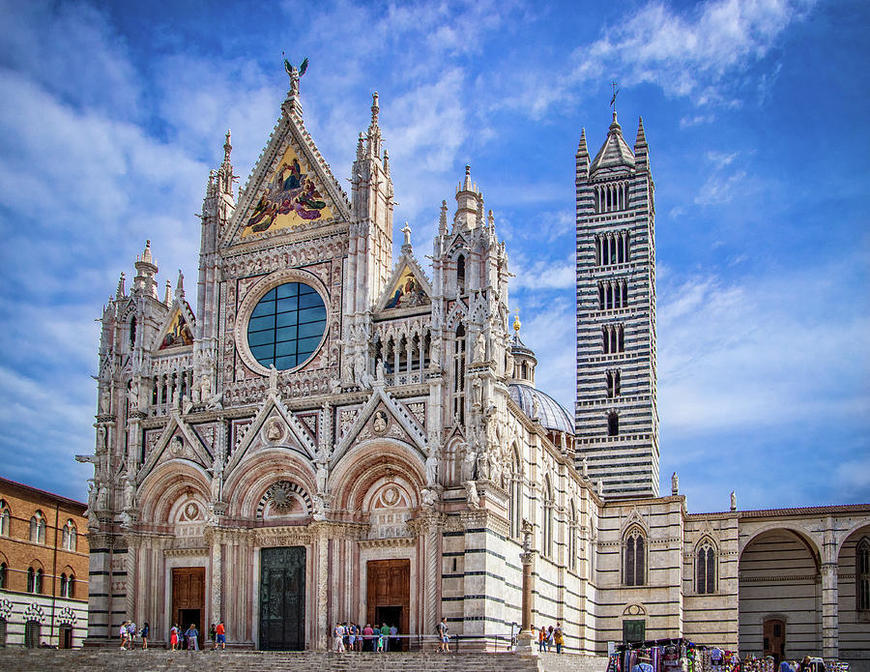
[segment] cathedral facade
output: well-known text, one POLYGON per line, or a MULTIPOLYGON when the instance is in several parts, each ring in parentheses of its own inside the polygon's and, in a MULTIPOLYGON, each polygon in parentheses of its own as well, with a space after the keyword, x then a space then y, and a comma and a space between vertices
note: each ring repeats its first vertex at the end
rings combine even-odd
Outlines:
POLYGON ((166 641, 172 623, 207 625, 223 619, 233 645, 263 649, 325 649, 334 622, 394 623, 402 634, 432 634, 443 616, 453 632, 490 647, 520 624, 524 568, 531 566, 533 624, 562 623, 570 651, 602 653, 610 640, 681 636, 749 651, 776 644, 764 630, 784 623, 783 655, 804 646, 835 653, 868 647, 860 592, 864 575, 853 568, 870 549, 870 507, 828 507, 823 511, 689 513, 675 481, 670 496, 658 497, 658 441, 655 399, 654 193, 642 126, 633 152, 625 145, 615 114, 604 148, 590 163, 584 135, 577 157, 578 221, 578 403, 575 416, 535 386, 536 355, 521 339, 519 319, 509 316, 509 255, 467 166, 450 207, 444 200, 426 269, 405 225, 400 250, 392 247, 394 188, 374 94, 370 125, 358 138, 347 197, 304 126, 297 70, 290 69, 291 85, 275 128, 246 185, 236 193, 228 132, 222 164, 209 177, 201 215, 201 245, 194 311, 181 277, 160 296, 154 252, 146 243, 129 290, 123 275, 102 316, 95 453, 79 458, 95 464, 88 509, 90 550, 89 644, 109 643, 120 621, 150 622, 153 642, 166 641), (793 571, 771 566, 769 546, 795 555, 793 571), (784 606, 774 597, 787 584, 795 599, 784 606))

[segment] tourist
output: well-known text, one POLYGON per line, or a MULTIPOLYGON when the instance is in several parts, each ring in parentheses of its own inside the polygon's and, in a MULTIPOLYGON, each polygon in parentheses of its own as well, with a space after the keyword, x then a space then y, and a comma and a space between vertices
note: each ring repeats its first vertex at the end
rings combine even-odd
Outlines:
POLYGON ((120 649, 126 650, 127 646, 128 631, 127 630, 127 621, 123 621, 119 629, 120 645, 120 649))
POLYGON ((147 641, 150 631, 150 627, 148 622, 145 622, 140 632, 140 635, 142 639, 142 649, 147 651, 148 645, 148 641, 147 641))
POLYGON ((220 620, 215 628, 215 641, 214 648, 216 651, 220 644, 221 649, 225 649, 226 641, 225 632, 225 628, 224 624, 222 620, 220 620))
POLYGON ((334 648, 336 653, 341 653, 345 651, 344 642, 344 627, 341 622, 337 622, 333 632, 334 638, 334 648))
POLYGON ((364 640, 365 645, 364 650, 369 651, 374 651, 373 642, 372 638, 374 633, 374 631, 371 625, 368 622, 363 630, 364 640))
POLYGON ((199 651, 198 643, 198 639, 199 633, 197 629, 195 624, 191 623, 190 627, 188 629, 185 633, 187 641, 187 649, 193 651, 199 651))
POLYGON ((561 629, 561 624, 557 622, 553 635, 554 641, 556 648, 556 653, 559 654, 562 652, 562 648, 564 644, 564 640, 563 633, 561 629))
POLYGON ((390 637, 391 641, 390 648, 397 651, 400 650, 400 641, 398 637, 398 629, 396 625, 392 625, 389 630, 390 637))
POLYGON ((174 651, 177 650, 178 644, 178 637, 179 629, 177 624, 173 624, 170 630, 170 650, 174 651))
POLYGON ((552 626, 548 626, 546 638, 546 651, 549 653, 554 645, 554 627, 552 626))
POLYGON ((212 623, 209 630, 209 639, 212 643, 215 649, 214 645, 216 638, 216 624, 212 623))
POLYGON ((437 627, 437 633, 439 637, 439 652, 449 653, 449 628, 446 621, 446 617, 443 616, 437 627))
POLYGON ((384 649, 385 639, 382 630, 375 630, 376 650, 377 653, 383 653, 384 649))
POLYGON ((347 628, 347 642, 348 640, 347 649, 349 651, 355 651, 356 639, 357 627, 352 621, 347 628))
POLYGON ((390 629, 388 625, 384 622, 381 627, 380 630, 381 637, 383 641, 383 647, 385 651, 389 651, 389 639, 390 629))
POLYGON ((136 626, 135 622, 131 621, 127 624, 128 638, 128 645, 131 650, 135 648, 136 626))
POLYGON ((547 633, 546 626, 542 625, 538 633, 538 638, 539 652, 544 652, 545 650, 546 641, 547 637, 547 633))

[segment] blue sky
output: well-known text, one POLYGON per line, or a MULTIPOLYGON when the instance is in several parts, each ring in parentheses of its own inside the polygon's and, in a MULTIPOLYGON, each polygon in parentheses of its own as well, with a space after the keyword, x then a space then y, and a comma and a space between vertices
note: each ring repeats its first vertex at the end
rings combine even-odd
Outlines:
POLYGON ((511 1, 382 3, 14 2, 0 0, 0 129, 0 320, 0 459, 2 475, 82 500, 90 470, 73 462, 73 454, 92 452, 98 336, 97 319, 122 270, 130 277, 134 258, 149 238, 164 281, 182 268, 192 283, 196 275, 201 201, 209 169, 220 163, 224 131, 232 128, 236 171, 244 183, 274 124, 287 86, 280 53, 312 62, 301 84, 306 124, 337 177, 346 185, 358 133, 367 126, 372 90, 380 93, 381 121, 396 188, 396 228, 409 221, 418 257, 429 254, 441 199, 451 199, 467 161, 506 242, 513 272, 511 303, 522 313, 524 340, 539 354, 538 384, 570 409, 574 400, 574 152, 583 126, 593 154, 603 141, 610 121, 610 80, 620 81, 619 117, 630 144, 643 115, 657 189, 658 361, 663 493, 676 470, 692 511, 724 510, 734 488, 741 509, 870 501, 870 364, 868 358, 870 247, 867 206, 870 92, 870 4, 803 0, 524 3, 511 1))

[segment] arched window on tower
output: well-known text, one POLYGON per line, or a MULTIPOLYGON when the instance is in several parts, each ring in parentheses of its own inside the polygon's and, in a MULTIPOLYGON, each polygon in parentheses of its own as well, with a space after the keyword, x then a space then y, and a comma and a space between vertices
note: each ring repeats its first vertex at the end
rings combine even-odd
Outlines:
POLYGON ((856 609, 861 612, 870 612, 870 539, 865 537, 856 545, 856 609))
POLYGON ((44 516, 41 511, 37 511, 31 519, 30 522, 30 541, 39 544, 44 544, 45 540, 46 522, 44 516))
POLYGON ((8 589, 7 584, 7 564, 4 562, 0 564, 0 589, 8 589))
POLYGON ((619 435, 619 415, 615 412, 610 412, 607 417, 608 423, 608 436, 614 437, 619 435))
POLYGON ((620 396, 621 392, 621 372, 618 370, 610 370, 606 372, 607 397, 612 398, 620 396))
POLYGON ((34 594, 42 594, 43 574, 43 570, 40 568, 35 568, 32 566, 28 568, 27 575, 27 592, 34 594))
POLYGON ((715 548, 709 539, 706 539, 699 545, 696 556, 696 592, 699 594, 711 594, 716 592, 716 567, 715 548))
POLYGON ((466 267, 465 258, 462 254, 457 257, 457 275, 456 277, 458 294, 462 295, 465 293, 466 279, 466 267))
POLYGON ((623 584, 627 586, 640 586, 645 585, 646 551, 646 542, 644 532, 636 526, 629 529, 624 538, 623 545, 623 584))

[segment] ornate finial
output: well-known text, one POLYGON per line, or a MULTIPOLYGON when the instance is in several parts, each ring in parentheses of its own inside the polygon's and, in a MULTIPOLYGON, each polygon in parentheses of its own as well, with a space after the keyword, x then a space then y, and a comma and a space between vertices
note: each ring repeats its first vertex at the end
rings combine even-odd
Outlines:
POLYGON ((448 209, 446 200, 442 200, 440 211, 439 226, 439 233, 442 235, 446 235, 447 229, 447 213, 448 209))
POLYGON ((378 126, 379 110, 379 99, 378 92, 374 91, 372 98, 373 100, 371 108, 371 126, 378 126))
POLYGON ((465 169, 465 176, 463 186, 463 190, 468 191, 472 191, 472 184, 470 174, 470 164, 466 164, 465 169))
POLYGON ((153 264, 153 259, 151 251, 150 240, 146 240, 146 245, 142 255, 142 261, 143 261, 149 264, 153 264))
POLYGON ((165 285, 164 304, 168 306, 171 304, 171 283, 167 278, 165 285))
POLYGON ((116 297, 120 299, 124 296, 126 292, 125 287, 125 272, 121 271, 117 287, 116 297))
POLYGON ((177 299, 181 301, 184 297, 184 293, 183 282, 184 277, 181 269, 179 269, 177 281, 175 294, 177 299))
POLYGON ((521 323, 519 317, 519 310, 517 309, 515 316, 515 318, 513 324, 513 328, 517 336, 519 332, 521 327, 521 323))
POLYGON ((732 511, 736 511, 737 509, 737 499, 735 491, 732 490, 730 494, 730 510, 732 511))
POLYGON ((489 209, 488 214, 488 224, 490 228, 493 228, 495 224, 494 219, 494 214, 492 209, 489 209))
POLYGON ((387 150, 385 149, 383 153, 383 163, 384 171, 388 174, 390 170, 389 167, 389 154, 387 150))
POLYGON ((231 133, 230 129, 228 129, 225 136, 225 142, 223 147, 225 154, 224 159, 224 163, 230 163, 230 158, 232 149, 231 140, 231 133))
MULTIPOLYGON (((308 64, 308 58, 305 58, 298 68, 293 66, 285 56, 284 61, 284 68, 290 79, 290 90, 288 93, 288 99, 283 107, 288 114, 295 112, 301 113, 301 107, 297 99, 299 95, 299 78, 304 75, 307 70, 308 64)), ((281 55, 284 56, 284 51, 281 55)))
POLYGON ((616 101, 618 94, 620 91, 617 87, 617 83, 614 81, 612 81, 612 97, 610 101, 610 105, 613 109, 613 114, 614 122, 616 119, 616 101))
POLYGON ((359 133, 357 148, 357 160, 361 161, 364 155, 365 137, 363 132, 359 133))

